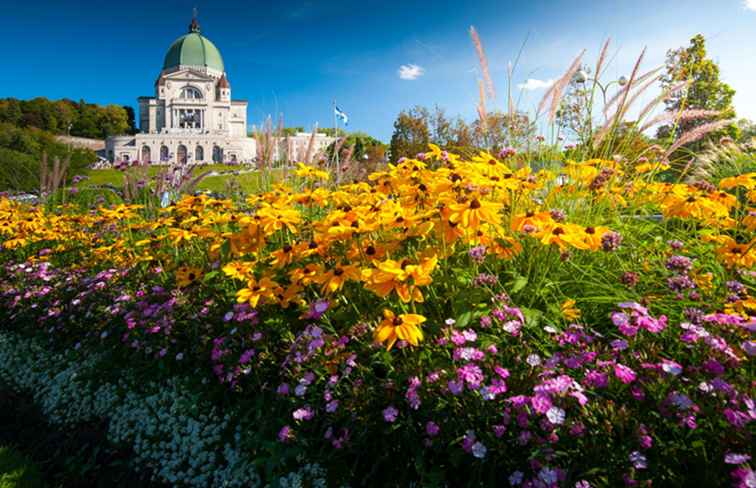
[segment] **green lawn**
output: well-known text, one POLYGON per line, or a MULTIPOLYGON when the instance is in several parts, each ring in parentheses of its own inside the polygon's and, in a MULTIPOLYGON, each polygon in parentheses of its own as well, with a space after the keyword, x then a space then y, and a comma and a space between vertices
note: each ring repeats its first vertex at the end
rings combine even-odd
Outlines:
POLYGON ((16 451, 8 447, 0 446, 0 488, 30 488, 43 487, 44 485, 38 469, 31 461, 16 451))
MULTIPOLYGON (((235 179, 244 193, 253 193, 263 184, 259 172, 251 172, 238 175, 228 174, 207 177, 199 183, 198 190, 202 191, 206 190, 219 193, 226 193, 229 187, 229 183, 235 179)), ((122 171, 114 169, 98 169, 86 171, 87 179, 79 185, 83 189, 93 186, 111 185, 119 188, 123 188, 124 176, 122 171)), ((192 174, 196 175, 208 171, 215 171, 224 172, 233 171, 235 167, 219 164, 193 168, 192 174)), ((152 177, 159 173, 161 169, 166 167, 150 166, 147 174, 152 177)), ((274 181, 280 180, 282 176, 282 170, 273 170, 271 174, 274 181)))

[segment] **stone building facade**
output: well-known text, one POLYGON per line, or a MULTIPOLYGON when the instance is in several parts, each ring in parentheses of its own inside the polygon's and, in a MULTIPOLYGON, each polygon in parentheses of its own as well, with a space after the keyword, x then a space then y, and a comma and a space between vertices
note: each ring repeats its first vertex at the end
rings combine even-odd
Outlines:
MULTIPOLYGON (((169 48, 154 87, 155 96, 138 98, 140 132, 135 135, 112 136, 106 139, 105 154, 107 161, 138 161, 159 164, 247 163, 255 161, 257 156, 256 140, 247 133, 247 101, 232 99, 231 88, 220 52, 214 44, 200 33, 200 27, 195 17, 191 22, 188 33, 178 38, 169 48)), ((279 161, 302 161, 306 155, 311 134, 302 132, 293 136, 277 138, 273 157, 279 161)), ((336 138, 316 133, 313 154, 322 153, 336 138)))

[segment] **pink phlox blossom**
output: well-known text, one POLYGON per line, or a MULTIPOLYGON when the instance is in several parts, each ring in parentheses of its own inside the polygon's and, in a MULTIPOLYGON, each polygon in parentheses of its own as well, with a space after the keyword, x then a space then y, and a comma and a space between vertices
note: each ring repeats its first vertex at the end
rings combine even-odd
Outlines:
POLYGON ((462 360, 467 361, 479 361, 485 358, 485 354, 477 348, 471 347, 458 347, 453 352, 453 359, 456 361, 462 360))
POLYGON ((470 389, 478 389, 484 378, 481 368, 474 364, 469 363, 457 368, 457 374, 458 378, 466 383, 470 389))
POLYGON ((616 363, 614 367, 614 373, 617 378, 621 381, 626 384, 632 383, 637 377, 636 373, 630 368, 620 363, 616 363))

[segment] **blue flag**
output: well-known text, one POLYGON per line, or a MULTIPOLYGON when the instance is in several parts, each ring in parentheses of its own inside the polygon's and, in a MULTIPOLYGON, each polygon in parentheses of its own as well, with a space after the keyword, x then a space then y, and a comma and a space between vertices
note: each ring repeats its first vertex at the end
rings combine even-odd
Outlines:
POLYGON ((338 107, 334 105, 334 112, 336 116, 337 117, 342 120, 345 126, 348 125, 348 121, 349 119, 347 114, 339 109, 338 107))

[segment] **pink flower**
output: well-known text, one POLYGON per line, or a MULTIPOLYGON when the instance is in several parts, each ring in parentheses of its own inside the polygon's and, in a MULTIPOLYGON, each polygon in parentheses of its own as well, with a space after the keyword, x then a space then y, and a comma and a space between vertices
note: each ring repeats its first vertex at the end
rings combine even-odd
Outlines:
POLYGON ((614 367, 614 373, 617 378, 621 381, 626 384, 632 383, 637 377, 636 373, 630 368, 618 362, 614 367))
POLYGON ((540 414, 545 414, 552 406, 551 400, 547 395, 537 394, 531 398, 531 404, 535 411, 540 414))
POLYGON ((314 412, 308 407, 304 407, 298 409, 294 411, 292 415, 295 420, 304 420, 306 421, 312 419, 314 416, 314 412))

